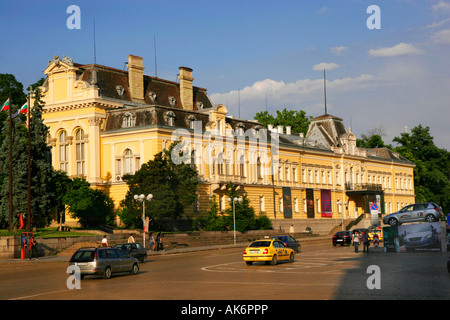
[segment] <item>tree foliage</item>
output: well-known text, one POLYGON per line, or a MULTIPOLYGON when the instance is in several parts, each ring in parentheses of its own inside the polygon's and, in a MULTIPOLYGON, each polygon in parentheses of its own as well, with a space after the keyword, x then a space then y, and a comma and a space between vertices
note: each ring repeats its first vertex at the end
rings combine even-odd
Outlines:
POLYGON ((438 148, 434 143, 433 138, 430 133, 430 128, 419 125, 411 129, 411 133, 401 133, 401 137, 396 137, 392 140, 400 145, 394 149, 401 155, 416 164, 414 171, 416 202, 423 202, 427 201, 434 202, 441 206, 445 212, 450 211, 450 153, 445 149, 438 148))
POLYGON ((261 123, 266 127, 270 124, 277 126, 291 126, 291 133, 303 133, 306 135, 312 116, 306 116, 306 113, 302 110, 287 110, 286 108, 281 111, 277 110, 276 113, 276 117, 273 116, 266 111, 256 113, 254 119, 261 123))
POLYGON ((154 198, 150 201, 146 201, 145 208, 145 216, 150 218, 153 224, 157 219, 168 219, 175 220, 183 214, 185 206, 192 205, 197 197, 198 173, 191 165, 183 163, 175 164, 172 160, 172 151, 179 142, 175 142, 168 149, 156 154, 153 159, 142 165, 140 169, 132 175, 126 175, 122 178, 128 184, 128 190, 124 199, 121 203, 122 211, 119 215, 122 221, 126 223, 128 227, 138 227, 142 226, 142 211, 143 206, 142 202, 134 200, 134 195, 144 194, 145 195, 152 194, 154 198))
POLYGON ((96 227, 99 225, 112 224, 114 217, 114 203, 112 199, 101 190, 91 188, 89 183, 84 179, 78 178, 74 178, 70 184, 65 195, 63 197, 63 202, 68 205, 69 211, 72 215, 73 218, 77 218, 82 227, 96 227))
MULTIPOLYGON (((250 201, 246 194, 240 196, 236 190, 237 186, 230 182, 227 187, 229 191, 227 198, 232 199, 236 197, 241 198, 241 201, 235 201, 235 211, 234 213, 236 226, 236 230, 242 232, 248 230, 267 229, 271 229, 272 227, 270 220, 265 216, 256 217, 253 207, 250 206, 250 201)), ((210 231, 217 231, 234 230, 233 211, 233 204, 231 200, 230 207, 225 210, 223 214, 220 213, 217 203, 214 196, 210 201, 210 208, 208 212, 205 230, 210 231)))

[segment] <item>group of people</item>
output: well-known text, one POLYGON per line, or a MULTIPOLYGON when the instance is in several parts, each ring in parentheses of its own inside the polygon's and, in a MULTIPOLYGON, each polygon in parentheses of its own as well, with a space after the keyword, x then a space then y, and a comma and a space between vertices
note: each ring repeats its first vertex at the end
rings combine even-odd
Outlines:
POLYGON ((164 250, 163 247, 163 238, 161 232, 159 232, 155 240, 153 233, 150 232, 149 236, 149 240, 150 244, 149 249, 151 252, 152 250, 155 251, 164 250))
POLYGON ((28 259, 31 260, 33 256, 34 256, 36 260, 38 260, 37 243, 35 239, 33 234, 28 234, 27 236, 23 236, 23 240, 22 238, 23 244, 23 249, 25 249, 27 253, 28 259))
MULTIPOLYGON (((151 251, 155 251, 164 250, 163 245, 163 238, 161 232, 159 232, 156 238, 154 236, 152 232, 150 232, 149 237, 149 242, 150 242, 149 246, 149 250, 151 251)), ((110 245, 108 245, 108 241, 106 235, 104 235, 104 236, 101 243, 103 247, 106 247, 110 245)), ((132 233, 128 238, 127 242, 130 243, 135 243, 134 235, 132 233)))
POLYGON ((354 247, 355 253, 358 253, 359 245, 362 241, 363 245, 363 253, 367 253, 369 252, 370 240, 367 231, 362 231, 362 234, 359 234, 359 232, 355 232, 352 237, 352 243, 354 247))

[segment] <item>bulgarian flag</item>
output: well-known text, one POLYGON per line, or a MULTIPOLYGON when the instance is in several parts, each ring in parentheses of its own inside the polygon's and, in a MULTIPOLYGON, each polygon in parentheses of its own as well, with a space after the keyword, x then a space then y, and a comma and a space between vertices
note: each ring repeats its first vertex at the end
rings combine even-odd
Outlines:
POLYGON ((19 115, 20 114, 27 113, 28 109, 28 103, 25 103, 23 106, 12 115, 12 119, 13 119, 19 115))
POLYGON ((3 104, 0 111, 5 111, 9 110, 10 104, 10 99, 8 98, 3 104))

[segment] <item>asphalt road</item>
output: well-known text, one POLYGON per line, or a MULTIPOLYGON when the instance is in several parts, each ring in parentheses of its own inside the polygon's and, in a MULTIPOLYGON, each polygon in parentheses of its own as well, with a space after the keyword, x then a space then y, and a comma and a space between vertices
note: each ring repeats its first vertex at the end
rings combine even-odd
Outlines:
POLYGON ((111 279, 105 280, 100 277, 87 277, 81 281, 81 289, 69 290, 66 283, 69 276, 66 272, 68 264, 64 262, 24 261, 17 263, 0 263, 0 299, 7 300, 137 300, 259 300, 314 300, 393 299, 398 300, 439 299, 450 300, 450 276, 446 269, 447 253, 354 253, 351 247, 333 247, 330 241, 302 243, 302 252, 296 254, 294 263, 283 263, 273 266, 258 263, 248 267, 242 260, 242 248, 236 248, 152 256, 141 267, 138 275, 116 275, 111 279))

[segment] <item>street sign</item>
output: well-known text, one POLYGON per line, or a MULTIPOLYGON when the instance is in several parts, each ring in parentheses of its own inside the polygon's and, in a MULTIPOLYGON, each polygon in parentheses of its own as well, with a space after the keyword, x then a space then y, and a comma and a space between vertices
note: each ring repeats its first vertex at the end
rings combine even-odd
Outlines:
POLYGON ((378 211, 378 204, 374 202, 370 204, 370 207, 371 211, 378 211))

